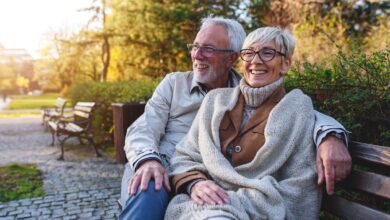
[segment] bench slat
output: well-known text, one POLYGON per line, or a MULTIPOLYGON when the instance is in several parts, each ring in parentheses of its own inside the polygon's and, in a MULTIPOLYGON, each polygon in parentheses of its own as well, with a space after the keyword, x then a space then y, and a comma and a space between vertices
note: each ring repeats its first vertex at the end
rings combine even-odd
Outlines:
POLYGON ((384 166, 389 167, 390 167, 390 147, 385 147, 376 145, 357 142, 352 142, 350 143, 351 147, 350 148, 352 157, 363 160, 367 161, 384 166))
POLYGON ((95 106, 96 103, 94 102, 77 102, 77 106, 91 107, 91 108, 95 106))
POLYGON ((66 105, 67 100, 61 98, 57 98, 56 102, 56 106, 59 108, 61 108, 66 105))
POLYGON ((79 106, 77 105, 73 108, 76 110, 87 112, 91 112, 93 108, 91 107, 79 106))
POLYGON ((358 171, 354 170, 343 183, 343 186, 360 190, 389 199, 390 199, 390 178, 382 175, 364 171, 358 171))
POLYGON ((326 202, 323 203, 324 207, 323 208, 327 211, 341 217, 348 219, 360 220, 375 219, 390 219, 390 215, 386 213, 367 207, 354 202, 349 201, 340 197, 334 196, 326 196, 325 199, 326 202))
POLYGON ((83 111, 81 111, 75 110, 73 113, 74 115, 79 117, 88 118, 90 117, 91 113, 87 113, 83 111))

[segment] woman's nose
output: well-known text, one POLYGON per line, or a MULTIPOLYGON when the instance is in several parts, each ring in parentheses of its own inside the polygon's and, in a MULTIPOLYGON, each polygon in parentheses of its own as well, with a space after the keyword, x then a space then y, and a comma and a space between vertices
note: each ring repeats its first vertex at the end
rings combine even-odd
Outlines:
POLYGON ((252 63, 264 63, 262 59, 260 58, 260 54, 258 53, 256 53, 251 62, 252 63))

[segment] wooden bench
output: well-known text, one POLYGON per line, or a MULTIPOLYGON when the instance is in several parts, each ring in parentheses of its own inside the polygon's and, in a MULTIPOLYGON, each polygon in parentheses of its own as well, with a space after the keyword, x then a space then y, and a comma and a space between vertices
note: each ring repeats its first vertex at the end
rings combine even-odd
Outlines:
POLYGON ((372 219, 376 220, 383 219, 390 219, 390 147, 381 146, 356 142, 350 142, 349 150, 353 159, 353 169, 348 177, 343 181, 337 184, 336 193, 329 197, 325 192, 322 204, 322 210, 333 215, 346 219, 361 220, 372 219))
MULTIPOLYGON (((324 192, 322 206, 322 211, 329 213, 342 219, 373 219, 377 220, 382 219, 390 219, 390 146, 381 146, 356 142, 349 142, 349 148, 353 161, 354 169, 345 180, 337 184, 338 191, 333 195, 329 196, 324 192), (376 207, 371 207, 373 203, 376 207)), ((125 164, 127 161, 123 148, 127 129, 143 112, 145 105, 134 103, 112 103, 113 110, 115 143, 117 159, 119 163, 125 164)))
POLYGON ((55 142, 55 135, 60 143, 61 147, 61 156, 57 159, 62 160, 64 159, 64 144, 66 140, 73 137, 77 137, 82 145, 83 144, 82 140, 85 139, 94 147, 95 152, 98 157, 101 156, 97 149, 97 145, 93 139, 93 135, 91 131, 92 125, 92 114, 95 103, 93 102, 77 102, 73 110, 73 120, 68 120, 65 118, 60 118, 56 121, 49 121, 48 123, 52 136, 52 141, 51 145, 53 146, 55 142))
POLYGON ((63 116, 64 109, 67 102, 68 101, 64 99, 59 97, 56 99, 56 103, 54 108, 42 108, 42 124, 47 126, 48 121, 53 120, 57 120, 63 116))

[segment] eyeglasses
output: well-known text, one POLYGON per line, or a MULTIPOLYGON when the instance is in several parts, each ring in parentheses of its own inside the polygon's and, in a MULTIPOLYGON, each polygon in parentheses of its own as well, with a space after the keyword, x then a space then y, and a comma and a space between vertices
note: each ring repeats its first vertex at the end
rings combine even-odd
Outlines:
POLYGON ((255 51, 251 49, 244 49, 240 50, 240 57, 243 61, 250 62, 253 60, 257 53, 259 56, 260 60, 264 61, 262 62, 267 62, 272 60, 275 58, 276 54, 278 54, 282 56, 286 56, 285 54, 275 50, 275 49, 266 48, 258 51, 255 51))
POLYGON ((214 53, 221 52, 233 52, 233 50, 227 49, 220 49, 209 46, 201 46, 197 44, 187 44, 187 47, 191 53, 195 53, 199 49, 203 56, 207 57, 211 57, 214 53))

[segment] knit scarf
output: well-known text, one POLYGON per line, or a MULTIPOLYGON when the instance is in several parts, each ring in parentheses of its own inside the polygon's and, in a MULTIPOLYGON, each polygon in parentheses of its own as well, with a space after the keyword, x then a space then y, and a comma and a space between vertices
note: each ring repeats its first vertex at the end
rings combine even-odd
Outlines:
POLYGON ((210 217, 221 216, 239 220, 262 219, 318 219, 322 191, 316 184, 315 150, 312 138, 314 123, 314 112, 310 98, 306 96, 299 90, 294 90, 287 94, 271 111, 264 132, 266 141, 256 154, 251 162, 234 167, 230 163, 221 152, 219 136, 219 129, 224 113, 234 108, 241 93, 240 88, 231 89, 225 88, 211 91, 207 94, 187 135, 177 144, 175 153, 171 160, 173 171, 170 175, 174 175, 188 171, 197 170, 202 172, 209 176, 211 180, 220 186, 228 193, 229 203, 220 205, 196 205, 187 194, 178 194, 170 202, 166 211, 165 219, 170 220, 206 219, 210 217))
POLYGON ((241 91, 244 96, 246 105, 247 105, 252 108, 256 108, 260 106, 275 90, 283 84, 284 78, 283 76, 279 78, 279 79, 272 83, 268 85, 259 88, 255 88, 248 85, 243 77, 241 80, 239 85, 241 91))

